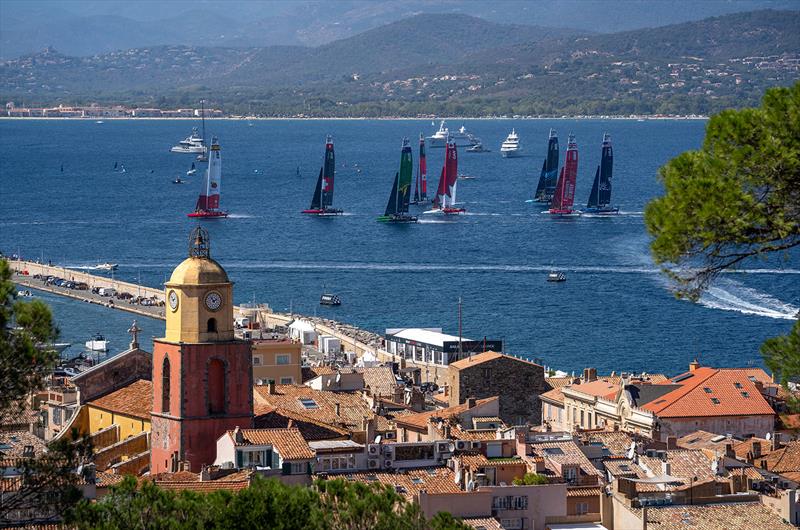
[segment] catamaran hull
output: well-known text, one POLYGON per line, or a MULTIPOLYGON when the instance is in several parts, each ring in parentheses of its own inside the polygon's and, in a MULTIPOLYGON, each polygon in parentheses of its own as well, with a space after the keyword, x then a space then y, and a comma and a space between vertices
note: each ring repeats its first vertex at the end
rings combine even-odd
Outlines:
POLYGON ((543 212, 555 217, 577 217, 581 215, 580 211, 568 209, 551 209, 543 212))
POLYGON ((583 210, 582 209, 581 213, 586 214, 590 214, 600 216, 610 216, 619 214, 619 208, 587 208, 583 210))
POLYGON ((340 209, 307 209, 300 212, 304 214, 315 215, 319 217, 326 217, 342 215, 344 212, 340 209))
POLYGON ((417 223, 419 219, 415 216, 395 214, 396 215, 384 215, 377 218, 377 222, 389 223, 393 224, 412 223, 417 223))
POLYGON ((190 212, 187 216, 191 218, 203 218, 207 219, 222 218, 228 217, 228 212, 220 211, 201 211, 190 212))
POLYGON ((434 209, 423 212, 423 214, 427 214, 450 215, 456 215, 461 214, 467 211, 463 208, 454 208, 448 207, 441 209, 434 209))

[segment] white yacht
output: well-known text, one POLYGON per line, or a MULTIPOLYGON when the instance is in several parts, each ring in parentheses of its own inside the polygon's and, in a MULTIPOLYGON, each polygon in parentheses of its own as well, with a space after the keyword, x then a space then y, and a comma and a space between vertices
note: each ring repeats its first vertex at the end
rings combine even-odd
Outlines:
POLYGON ((118 268, 118 264, 113 263, 105 262, 94 267, 95 270, 109 271, 113 271, 117 269, 118 268))
POLYGON ((98 333, 90 340, 85 343, 85 347, 89 350, 94 351, 99 351, 104 352, 108 350, 108 341, 104 337, 104 336, 98 333))
POLYGON ((176 153, 185 153, 204 154, 206 149, 205 147, 204 140, 198 133, 197 128, 193 128, 191 135, 171 148, 170 151, 176 153))
POLYGON ((500 150, 503 157, 514 157, 521 156, 522 148, 520 145, 519 138, 514 129, 513 128, 511 132, 502 144, 500 150))
POLYGON ((442 120, 438 131, 431 136, 427 137, 430 147, 437 147, 444 148, 448 140, 448 135, 451 142, 455 142, 457 147, 473 146, 481 142, 480 140, 472 134, 468 132, 463 124, 458 131, 451 133, 447 127, 444 120, 442 120))

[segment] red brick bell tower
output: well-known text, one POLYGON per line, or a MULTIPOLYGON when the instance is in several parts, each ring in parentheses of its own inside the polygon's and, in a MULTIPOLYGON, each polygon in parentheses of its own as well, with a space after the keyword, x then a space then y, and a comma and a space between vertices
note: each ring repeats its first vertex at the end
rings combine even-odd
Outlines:
POLYGON ((178 470, 180 462, 188 462, 191 471, 198 472, 204 464, 213 464, 216 452, 216 441, 225 431, 237 427, 251 427, 253 417, 251 351, 250 343, 234 339, 232 284, 223 268, 211 258, 208 233, 198 226, 190 236, 189 257, 174 270, 166 287, 166 336, 154 340, 153 361, 153 397, 151 437, 151 474, 178 470))

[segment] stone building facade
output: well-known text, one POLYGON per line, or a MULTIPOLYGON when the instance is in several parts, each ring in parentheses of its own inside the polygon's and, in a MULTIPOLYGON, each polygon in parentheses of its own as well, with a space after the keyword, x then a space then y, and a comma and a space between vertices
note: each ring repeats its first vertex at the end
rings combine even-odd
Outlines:
POLYGON ((485 352, 450 364, 448 368, 449 404, 453 406, 463 403, 469 398, 481 399, 493 396, 500 396, 500 418, 508 424, 522 424, 529 423, 537 425, 541 423, 541 408, 540 395, 546 391, 544 368, 532 362, 495 352, 485 352))

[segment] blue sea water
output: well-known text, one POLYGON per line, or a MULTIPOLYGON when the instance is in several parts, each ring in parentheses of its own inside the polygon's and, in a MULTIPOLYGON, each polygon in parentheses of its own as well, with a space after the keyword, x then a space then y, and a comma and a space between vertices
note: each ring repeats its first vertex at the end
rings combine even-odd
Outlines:
MULTIPOLYGON (((682 151, 701 146, 704 121, 544 120, 467 120, 462 122, 493 151, 477 155, 460 150, 459 172, 476 178, 458 181, 458 196, 468 215, 445 219, 422 215, 420 224, 396 226, 379 223, 398 165, 402 137, 409 137, 415 152, 418 133, 430 134, 437 128, 429 121, 252 121, 208 121, 208 136, 219 136, 223 158, 222 206, 232 213, 228 219, 202 222, 211 232, 213 254, 235 282, 235 302, 264 301, 276 309, 330 317, 381 333, 388 327, 442 327, 447 332, 457 332, 457 299, 463 297, 463 328, 465 337, 504 339, 508 352, 534 357, 555 368, 681 372, 695 356, 708 365, 737 366, 760 362, 758 348, 765 338, 788 332, 800 307, 800 278, 795 259, 786 263, 758 262, 750 273, 723 275, 699 303, 677 300, 651 260, 642 215, 646 202, 663 192, 656 175, 659 167, 682 151), (599 157, 603 132, 610 132, 614 145, 614 200, 623 212, 619 217, 554 219, 540 213, 543 205, 530 203, 551 126, 559 133, 563 158, 567 133, 575 133, 580 151, 576 205, 585 203, 599 157), (334 136, 337 166, 335 202, 347 215, 331 219, 311 218, 298 213, 309 204, 322 159, 326 133, 334 136), (528 156, 503 160, 498 146, 514 126, 528 156), (322 290, 338 293, 344 304, 336 309, 318 306, 322 290), (569 281, 555 285, 544 280, 551 267, 565 271, 569 281)), ((187 234, 198 222, 188 218, 200 189, 202 168, 195 176, 185 177, 193 156, 168 153, 168 147, 189 134, 192 123, 183 121, 4 121, 0 121, 0 250, 80 268, 109 260, 120 264, 117 277, 159 286, 187 253, 187 234), (115 162, 125 166, 125 174, 113 169, 115 162), (171 183, 180 174, 187 184, 171 183)), ((126 345, 130 315, 49 296, 66 340, 82 343, 96 330, 106 334, 120 350, 126 345)), ((443 149, 428 149, 429 187, 434 191, 444 156, 443 149)), ((147 337, 160 335, 163 323, 139 318, 147 337)))

